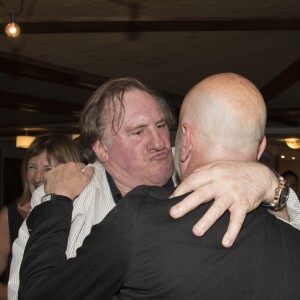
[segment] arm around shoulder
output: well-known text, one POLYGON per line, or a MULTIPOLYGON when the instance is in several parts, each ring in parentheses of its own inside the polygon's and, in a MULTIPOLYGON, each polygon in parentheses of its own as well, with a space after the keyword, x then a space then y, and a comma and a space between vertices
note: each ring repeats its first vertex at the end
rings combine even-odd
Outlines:
POLYGON ((27 222, 31 235, 26 246, 24 257, 21 267, 20 276, 19 300, 44 299, 69 299, 76 300, 95 298, 95 294, 100 299, 109 299, 118 291, 123 281, 126 273, 130 249, 125 249, 116 245, 116 243, 127 244, 126 242, 122 243, 125 230, 123 226, 116 226, 114 218, 105 219, 103 222, 93 227, 91 233, 85 240, 82 247, 78 249, 76 258, 67 259, 65 254, 68 238, 68 233, 70 228, 72 208, 67 203, 57 203, 54 199, 36 207, 29 216, 27 222))

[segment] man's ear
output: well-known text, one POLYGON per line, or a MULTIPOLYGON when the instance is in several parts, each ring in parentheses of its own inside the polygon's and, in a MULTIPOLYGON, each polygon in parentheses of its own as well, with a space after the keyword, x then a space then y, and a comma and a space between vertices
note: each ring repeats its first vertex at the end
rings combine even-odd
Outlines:
POLYGON ((182 136, 182 145, 181 158, 180 158, 182 162, 184 162, 189 158, 191 149, 192 148, 191 131, 190 125, 187 123, 185 122, 181 124, 182 136))
POLYGON ((99 140, 98 139, 92 147, 93 150, 97 156, 101 163, 104 163, 108 161, 108 154, 106 145, 105 145, 99 140))
POLYGON ((259 160, 265 149, 267 144, 267 140, 265 135, 261 143, 260 144, 257 156, 257 161, 259 160))

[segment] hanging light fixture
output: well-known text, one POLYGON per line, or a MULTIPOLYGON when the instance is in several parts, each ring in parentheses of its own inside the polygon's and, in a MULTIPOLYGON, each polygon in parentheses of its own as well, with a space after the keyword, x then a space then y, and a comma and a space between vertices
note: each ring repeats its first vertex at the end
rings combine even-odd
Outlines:
POLYGON ((286 139, 285 140, 285 141, 288 147, 289 147, 293 149, 300 149, 300 139, 298 138, 288 138, 286 139))
POLYGON ((23 5, 23 0, 21 0, 19 12, 17 13, 13 12, 9 12, 1 1, 0 0, 0 4, 3 8, 9 15, 10 22, 6 25, 5 30, 7 36, 11 38, 15 38, 19 36, 21 31, 19 26, 16 22, 16 16, 18 16, 22 13, 23 5))
POLYGON ((19 26, 16 22, 16 17, 15 13, 10 13, 10 21, 7 25, 6 24, 5 31, 8 37, 15 38, 19 36, 20 34, 20 28, 19 26))
POLYGON ((35 137, 33 136, 29 136, 28 137, 27 132, 26 130, 26 135, 17 136, 16 139, 16 148, 26 149, 30 147, 31 143, 35 140, 35 137))

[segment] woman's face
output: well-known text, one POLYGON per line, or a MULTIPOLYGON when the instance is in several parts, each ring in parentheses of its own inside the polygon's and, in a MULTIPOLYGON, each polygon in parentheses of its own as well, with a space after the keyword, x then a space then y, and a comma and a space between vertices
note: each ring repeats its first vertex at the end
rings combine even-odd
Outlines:
POLYGON ((43 180, 45 173, 51 170, 58 163, 52 161, 51 165, 47 160, 47 155, 46 150, 39 155, 32 157, 28 162, 27 166, 26 177, 31 193, 41 185, 43 184, 43 180))

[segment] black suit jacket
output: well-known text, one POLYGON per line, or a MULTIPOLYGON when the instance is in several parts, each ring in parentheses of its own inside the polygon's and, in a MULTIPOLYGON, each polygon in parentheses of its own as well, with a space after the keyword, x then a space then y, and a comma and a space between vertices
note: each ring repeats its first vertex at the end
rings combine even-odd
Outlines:
POLYGON ((65 252, 70 224, 73 203, 61 201, 50 201, 37 206, 30 215, 27 222, 31 235, 26 247, 20 274, 19 299, 41 300, 52 299, 167 299, 285 299, 300 299, 300 234, 297 230, 268 214, 264 208, 259 208, 248 215, 240 235, 232 248, 226 249, 220 244, 229 222, 228 212, 201 238, 194 236, 191 230, 196 221, 205 213, 210 204, 206 204, 195 210, 183 218, 174 221, 169 215, 169 209, 183 198, 167 199, 169 192, 159 187, 139 187, 127 195, 108 215, 101 223, 93 227, 91 234, 86 238, 75 259, 66 260, 65 252))

